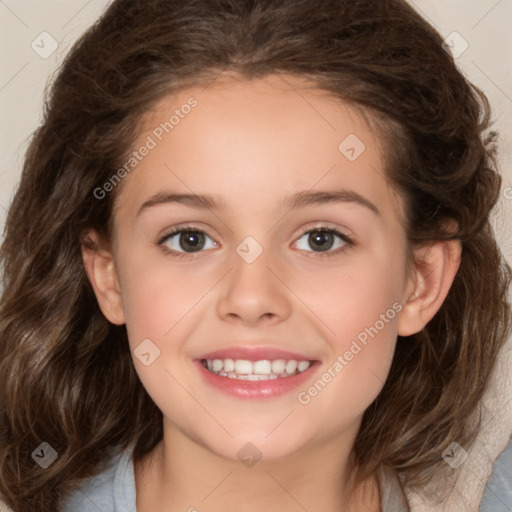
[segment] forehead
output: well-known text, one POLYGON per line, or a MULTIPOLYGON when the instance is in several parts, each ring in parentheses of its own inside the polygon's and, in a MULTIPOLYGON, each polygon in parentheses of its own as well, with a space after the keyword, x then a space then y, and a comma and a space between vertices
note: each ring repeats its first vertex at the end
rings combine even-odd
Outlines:
POLYGON ((400 199, 386 179, 383 146, 375 128, 359 111, 301 78, 283 75, 273 75, 250 81, 222 76, 205 86, 190 87, 164 97, 145 115, 134 150, 148 144, 151 148, 124 180, 119 194, 118 209, 138 205, 146 198, 168 186, 186 193, 214 193, 228 198, 228 206, 243 207, 256 207, 257 194, 259 207, 277 201, 286 191, 289 195, 295 190, 336 187, 340 186, 372 196, 387 213, 401 215, 400 199))

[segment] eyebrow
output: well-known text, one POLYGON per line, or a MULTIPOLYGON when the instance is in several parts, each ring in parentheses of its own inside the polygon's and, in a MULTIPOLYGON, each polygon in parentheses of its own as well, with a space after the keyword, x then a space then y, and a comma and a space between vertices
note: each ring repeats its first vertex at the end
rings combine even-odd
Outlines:
MULTIPOLYGON (((339 190, 321 191, 305 191, 299 192, 285 198, 283 206, 292 210, 308 206, 320 205, 333 202, 340 203, 354 203, 367 208, 375 214, 379 216, 381 213, 375 204, 360 194, 352 190, 338 189, 339 190)), ((169 191, 156 193, 141 205, 136 215, 139 216, 144 210, 155 206, 174 203, 181 204, 198 209, 222 209, 226 208, 226 203, 219 196, 213 195, 189 194, 177 193, 169 191)))

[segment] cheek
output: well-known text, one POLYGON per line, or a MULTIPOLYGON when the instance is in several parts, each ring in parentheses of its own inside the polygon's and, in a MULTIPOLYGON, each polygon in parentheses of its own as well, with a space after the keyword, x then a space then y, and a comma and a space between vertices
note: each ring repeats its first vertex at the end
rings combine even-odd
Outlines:
POLYGON ((184 358, 184 347, 194 328, 190 320, 194 314, 194 308, 212 285, 207 278, 192 278, 190 274, 162 262, 149 265, 134 257, 124 260, 122 270, 125 278, 122 282, 124 308, 128 338, 136 371, 145 389, 157 406, 175 419, 191 417, 198 414, 197 406, 184 389, 189 389, 188 376, 182 373, 182 358, 184 358))
POLYGON ((336 318, 332 317, 330 321, 335 333, 328 336, 331 352, 323 364, 321 371, 298 392, 297 401, 313 414, 325 418, 324 428, 328 431, 335 431, 342 424, 349 424, 357 420, 376 398, 382 389, 388 376, 392 361, 397 337, 397 319, 401 306, 399 302, 386 301, 382 296, 377 299, 358 302, 352 297, 353 302, 346 304, 346 309, 336 318))
POLYGON ((302 394, 297 395, 298 403, 323 410, 334 424, 347 415, 354 419, 370 405, 382 389, 389 372, 396 343, 398 318, 402 307, 400 303, 404 260, 397 254, 385 254, 380 258, 359 260, 357 265, 348 265, 331 272, 320 280, 311 277, 303 288, 303 294, 309 289, 308 304, 321 320, 322 334, 329 343, 330 351, 321 374, 301 390, 302 394))
POLYGON ((175 265, 155 265, 139 264, 134 260, 125 262, 125 274, 128 278, 123 281, 123 306, 130 343, 134 343, 138 340, 148 337, 163 340, 175 327, 183 319, 191 312, 205 294, 215 283, 214 276, 206 276, 194 278, 194 274, 180 269, 175 265))
POLYGON ((294 290, 308 307, 309 311, 308 315, 314 314, 317 318, 316 324, 321 328, 325 337, 331 340, 331 345, 338 350, 345 350, 348 344, 359 335, 364 340, 366 330, 374 327, 386 337, 393 338, 396 334, 396 324, 401 306, 398 302, 402 295, 404 259, 398 251, 389 251, 378 254, 367 254, 362 257, 358 255, 346 264, 316 272, 302 272, 295 277, 294 290))

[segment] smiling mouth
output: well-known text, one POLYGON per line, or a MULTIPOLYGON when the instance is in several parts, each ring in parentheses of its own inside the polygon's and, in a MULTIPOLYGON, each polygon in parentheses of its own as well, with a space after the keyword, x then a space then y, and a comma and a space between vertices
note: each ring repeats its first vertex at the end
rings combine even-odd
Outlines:
POLYGON ((268 380, 281 379, 295 376, 307 370, 312 365, 311 361, 288 359, 290 360, 282 359, 252 361, 241 359, 202 359, 201 363, 209 372, 222 377, 241 380, 259 381, 268 380))

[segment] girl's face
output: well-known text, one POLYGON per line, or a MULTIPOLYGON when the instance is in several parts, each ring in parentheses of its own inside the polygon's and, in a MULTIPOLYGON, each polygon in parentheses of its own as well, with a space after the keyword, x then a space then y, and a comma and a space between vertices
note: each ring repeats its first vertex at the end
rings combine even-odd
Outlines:
POLYGON ((297 454, 329 441, 351 444, 356 435, 363 413, 382 389, 392 361, 402 310, 412 289, 406 275, 406 243, 402 200, 384 179, 384 163, 377 136, 355 110, 317 90, 304 90, 298 78, 274 76, 252 82, 219 79, 203 90, 195 87, 166 98, 148 115, 136 148, 136 166, 123 177, 115 211, 113 249, 120 304, 102 308, 114 323, 126 323, 134 364, 142 383, 164 415, 164 435, 184 436, 220 456, 236 459, 247 451, 269 460, 297 454), (214 359, 234 359, 221 366, 230 376, 216 376, 203 366, 214 359), (267 375, 267 379, 256 382, 243 377, 252 368, 254 373, 267 375), (310 368, 295 376, 293 360, 303 363, 298 368, 310 368), (281 359, 292 375, 288 376, 283 369, 281 359), (280 376, 268 380, 268 371, 280 376))

